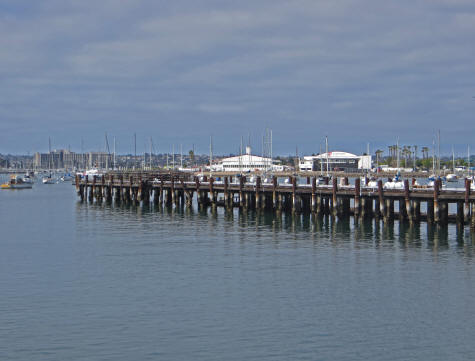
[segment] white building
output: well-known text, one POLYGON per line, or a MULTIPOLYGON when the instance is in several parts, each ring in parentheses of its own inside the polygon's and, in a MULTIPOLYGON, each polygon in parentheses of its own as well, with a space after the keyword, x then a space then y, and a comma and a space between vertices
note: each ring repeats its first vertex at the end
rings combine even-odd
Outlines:
POLYGON ((304 156, 304 158, 299 160, 299 169, 302 171, 317 171, 321 170, 326 171, 327 169, 330 171, 345 171, 349 172, 359 170, 370 170, 372 167, 372 162, 371 155, 363 155, 359 156, 351 153, 339 151, 335 151, 313 156, 304 156))
POLYGON ((266 171, 283 171, 283 166, 277 161, 267 157, 256 156, 251 154, 251 148, 246 146, 246 154, 241 155, 222 159, 215 164, 213 164, 211 170, 213 171, 234 172, 238 173, 243 172, 266 171))

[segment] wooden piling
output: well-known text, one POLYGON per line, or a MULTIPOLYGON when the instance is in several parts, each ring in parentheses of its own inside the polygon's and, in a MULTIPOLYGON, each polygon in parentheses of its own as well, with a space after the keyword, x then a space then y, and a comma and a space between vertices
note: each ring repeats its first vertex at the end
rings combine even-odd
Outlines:
POLYGON ((410 194, 409 183, 408 179, 405 179, 404 182, 404 197, 406 213, 408 219, 411 224, 413 221, 413 215, 414 217, 412 206, 413 206, 410 199, 410 194))
POLYGON ((338 203, 337 194, 338 189, 337 184, 337 177, 333 177, 332 182, 332 197, 331 208, 332 216, 335 217, 339 215, 338 203))
POLYGON ((359 217, 360 213, 361 213, 360 194, 361 194, 360 183, 360 179, 359 177, 355 179, 354 200, 354 213, 355 217, 359 217))
POLYGON ((464 222, 468 224, 469 222, 470 224, 470 199, 469 201, 471 186, 471 180, 469 179, 465 179, 465 185, 464 204, 464 222))
POLYGON ((436 179, 434 182, 434 190, 433 194, 434 202, 433 200, 434 214, 434 222, 436 223, 440 223, 440 216, 439 201, 438 196, 439 198, 439 193, 440 179, 436 179))

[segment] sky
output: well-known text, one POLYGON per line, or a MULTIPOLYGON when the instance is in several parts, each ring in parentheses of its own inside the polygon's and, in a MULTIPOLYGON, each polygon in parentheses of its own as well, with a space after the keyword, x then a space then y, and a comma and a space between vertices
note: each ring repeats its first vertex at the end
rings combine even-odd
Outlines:
POLYGON ((370 146, 371 152, 397 143, 432 147, 434 135, 440 128, 442 153, 450 153, 453 145, 457 154, 466 154, 468 145, 475 149, 475 0, 293 0, 232 0, 100 0, 0 0, 0 153, 23 154, 48 151, 48 137, 54 148, 69 148, 73 151, 105 149, 105 133, 111 145, 116 138, 117 153, 133 153, 136 132, 138 153, 148 150, 151 137, 157 153, 170 152, 173 145, 186 151, 194 146, 196 153, 208 153, 211 135, 215 154, 239 153, 241 136, 246 144, 250 138, 254 153, 261 154, 263 133, 272 128, 274 155, 318 153, 326 135, 331 149, 362 153, 370 146))

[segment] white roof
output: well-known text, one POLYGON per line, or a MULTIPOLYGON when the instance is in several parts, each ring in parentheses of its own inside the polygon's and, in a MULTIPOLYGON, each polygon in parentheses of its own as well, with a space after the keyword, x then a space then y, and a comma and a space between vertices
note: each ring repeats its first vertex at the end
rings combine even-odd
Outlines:
POLYGON ((246 155, 230 157, 221 159, 220 161, 224 163, 224 162, 228 163, 229 162, 235 162, 239 163, 241 157, 241 162, 245 163, 258 162, 270 162, 270 158, 267 158, 258 156, 250 155, 244 154, 246 155))
MULTIPOLYGON (((333 152, 328 152, 328 158, 331 159, 349 159, 347 158, 354 159, 358 159, 361 157, 354 154, 346 152, 340 151, 331 151, 333 152)), ((314 156, 305 156, 304 159, 326 159, 327 157, 327 153, 322 153, 322 154, 314 156)))

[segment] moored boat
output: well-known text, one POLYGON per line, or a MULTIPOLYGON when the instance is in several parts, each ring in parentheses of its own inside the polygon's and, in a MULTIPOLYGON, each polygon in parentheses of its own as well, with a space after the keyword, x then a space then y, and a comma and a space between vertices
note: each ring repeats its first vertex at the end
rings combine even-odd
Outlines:
POLYGON ((446 177, 446 181, 449 182, 457 182, 458 180, 458 178, 456 174, 452 173, 451 174, 447 174, 446 177))
POLYGON ((15 175, 10 178, 9 182, 5 183, 1 185, 1 189, 31 189, 33 186, 33 182, 29 181, 25 182, 21 176, 20 176, 15 175))
POLYGON ((50 174, 49 176, 43 177, 42 182, 44 184, 54 184, 55 182, 53 178, 52 178, 50 174))

